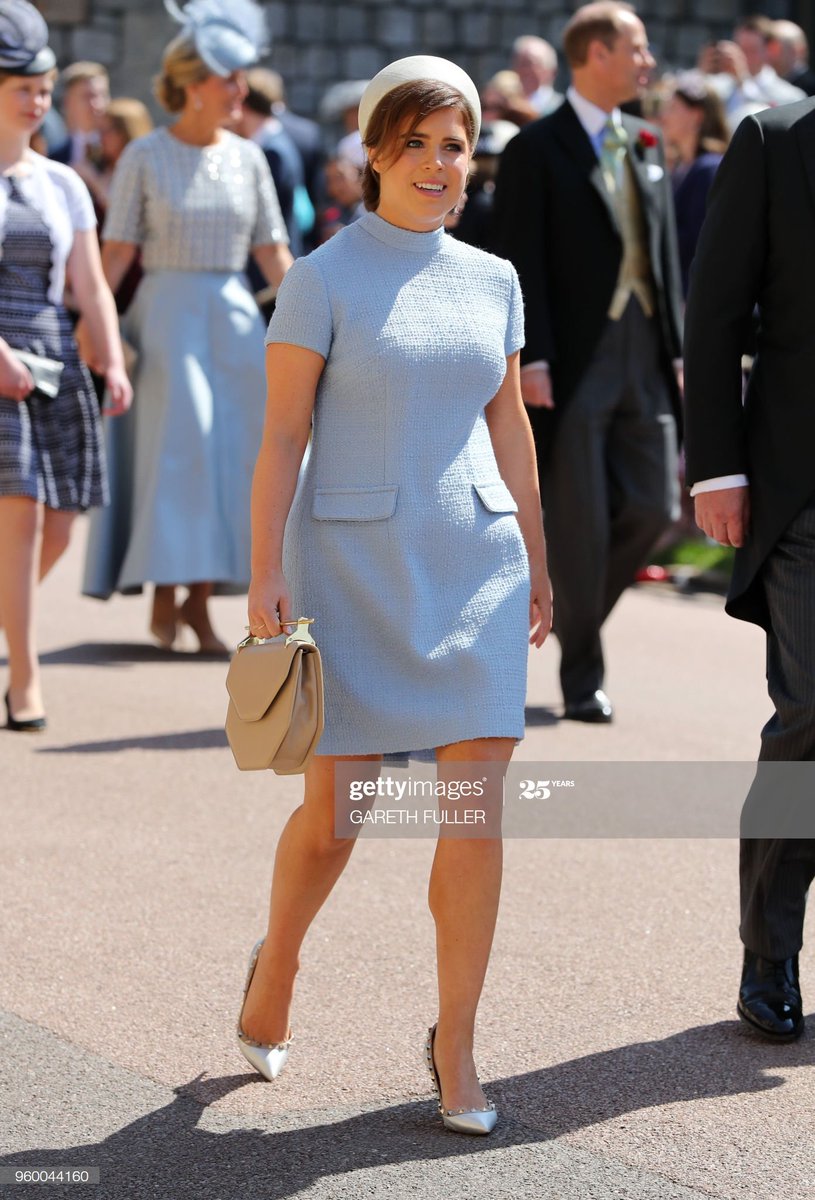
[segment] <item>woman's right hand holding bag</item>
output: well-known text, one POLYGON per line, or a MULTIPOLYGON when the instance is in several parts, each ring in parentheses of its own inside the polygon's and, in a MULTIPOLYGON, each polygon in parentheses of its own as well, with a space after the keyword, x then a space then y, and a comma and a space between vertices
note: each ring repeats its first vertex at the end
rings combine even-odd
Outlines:
POLYGON ((4 340, 0 339, 0 397, 22 402, 34 390, 34 381, 29 371, 4 340))
POLYGON ((264 638, 275 637, 282 633, 281 625, 292 625, 297 623, 292 614, 291 595, 282 570, 278 570, 258 578, 253 575, 248 594, 248 608, 249 630, 251 635, 264 638))

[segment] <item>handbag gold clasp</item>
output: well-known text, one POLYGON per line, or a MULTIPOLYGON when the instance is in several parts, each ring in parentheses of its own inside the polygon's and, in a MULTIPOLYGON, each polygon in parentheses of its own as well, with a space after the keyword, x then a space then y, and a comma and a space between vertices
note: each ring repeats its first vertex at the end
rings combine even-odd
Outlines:
MULTIPOLYGON (((291 621, 280 623, 284 626, 296 625, 295 630, 287 636, 284 644, 287 646, 293 642, 307 644, 316 645, 309 631, 308 626, 314 623, 314 619, 302 617, 295 622, 291 621)), ((237 650, 239 651, 249 646, 261 645, 276 640, 275 638, 259 638, 250 634, 238 644, 237 650)))
MULTIPOLYGON (((285 643, 287 646, 293 642, 315 645, 314 640, 310 633, 308 626, 314 623, 314 619, 310 618, 300 617, 297 622, 297 627, 287 638, 285 643)), ((285 624, 292 624, 288 622, 285 624)))

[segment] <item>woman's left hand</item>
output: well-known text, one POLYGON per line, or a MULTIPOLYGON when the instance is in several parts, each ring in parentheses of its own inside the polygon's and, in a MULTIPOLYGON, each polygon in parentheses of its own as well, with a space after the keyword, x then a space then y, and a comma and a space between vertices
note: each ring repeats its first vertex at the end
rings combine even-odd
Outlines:
POLYGON ((103 411, 106 415, 113 416, 121 415, 129 409, 132 401, 133 393, 132 386, 123 366, 116 366, 108 369, 105 373, 106 395, 103 411))
POLYGON ((542 646, 552 628, 553 601, 551 585, 547 571, 545 569, 531 572, 530 600, 530 633, 529 644, 538 648, 542 646))

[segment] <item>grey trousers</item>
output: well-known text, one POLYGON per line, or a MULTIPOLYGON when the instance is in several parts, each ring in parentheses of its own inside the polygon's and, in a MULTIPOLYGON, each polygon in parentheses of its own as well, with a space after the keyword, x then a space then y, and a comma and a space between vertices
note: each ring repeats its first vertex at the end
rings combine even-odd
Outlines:
MULTIPOLYGON (((762 579, 772 624, 767 640, 767 687, 776 711, 763 729, 758 776, 744 807, 759 812, 776 812, 780 827, 789 816, 795 822, 796 806, 815 803, 815 796, 771 794, 775 779, 770 768, 762 782, 761 763, 815 761, 815 498, 790 525, 764 564, 762 579)), ((742 838, 740 846, 741 939, 747 947, 763 957, 776 961, 797 955, 802 945, 807 890, 815 874, 815 839, 779 838, 742 838)), ((801 787, 807 788, 808 773, 801 787)))
POLYGON ((678 514, 677 438, 657 321, 646 317, 634 298, 619 321, 608 320, 604 333, 583 379, 561 415, 552 449, 541 474, 545 529, 554 598, 554 630, 561 646, 561 684, 566 703, 582 701, 603 685, 604 663, 600 632, 603 623, 662 532, 678 514))

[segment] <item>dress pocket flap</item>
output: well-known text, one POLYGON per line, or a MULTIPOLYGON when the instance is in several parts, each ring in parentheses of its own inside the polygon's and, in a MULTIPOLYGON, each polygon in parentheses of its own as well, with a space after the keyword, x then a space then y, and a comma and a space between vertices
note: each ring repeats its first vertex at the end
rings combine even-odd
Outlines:
POLYGON ((315 519, 324 520, 367 521, 387 519, 395 513, 398 485, 384 485, 376 487, 356 488, 335 488, 315 489, 312 512, 315 519))
POLYGON ((473 483, 475 490, 488 511, 494 513, 516 513, 518 509, 516 502, 503 480, 486 483, 473 483))

